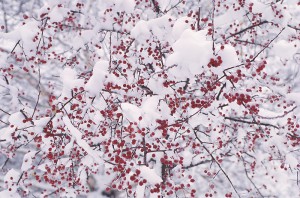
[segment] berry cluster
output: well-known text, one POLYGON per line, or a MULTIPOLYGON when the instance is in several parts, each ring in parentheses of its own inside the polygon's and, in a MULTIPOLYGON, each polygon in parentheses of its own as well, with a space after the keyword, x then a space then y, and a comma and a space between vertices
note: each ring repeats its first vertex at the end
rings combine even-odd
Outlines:
POLYGON ((219 67, 222 63, 223 62, 221 56, 218 56, 217 59, 215 59, 211 58, 207 66, 210 68, 211 67, 219 67))

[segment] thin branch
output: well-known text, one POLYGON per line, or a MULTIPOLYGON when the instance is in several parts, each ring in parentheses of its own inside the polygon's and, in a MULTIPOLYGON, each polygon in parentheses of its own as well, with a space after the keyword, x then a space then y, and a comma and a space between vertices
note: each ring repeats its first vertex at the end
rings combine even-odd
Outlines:
MULTIPOLYGON (((256 58, 267 48, 268 48, 271 43, 282 33, 285 28, 283 28, 266 46, 265 44, 265 47, 256 54, 250 61, 251 62, 255 61, 256 58)), ((224 70, 223 72, 225 72, 232 69, 240 67, 245 65, 245 63, 241 63, 241 64, 230 67, 224 70)))
POLYGON ((262 125, 263 126, 268 126, 278 129, 280 128, 276 126, 268 123, 261 123, 250 121, 248 121, 240 119, 229 117, 224 117, 224 119, 230 120, 232 121, 239 122, 247 124, 252 124, 260 126, 262 125))
POLYGON ((281 118, 294 111, 297 107, 296 105, 295 107, 288 111, 284 112, 284 114, 278 116, 272 117, 268 117, 257 115, 259 117, 263 119, 274 119, 281 118))
POLYGON ((4 2, 5 1, 1 0, 2 5, 3 17, 4 24, 5 28, 5 33, 8 33, 8 28, 7 19, 7 15, 6 10, 4 6, 4 2))
POLYGON ((18 45, 19 45, 21 40, 18 40, 14 47, 13 48, 10 53, 13 53, 15 49, 17 46, 18 45))
POLYGON ((0 122, 4 124, 8 125, 10 124, 4 121, 0 120, 0 122))
POLYGON ((285 28, 282 28, 280 32, 265 46, 261 51, 256 54, 256 56, 254 56, 252 60, 249 62, 253 62, 267 47, 277 38, 278 38, 278 36, 282 33, 285 28))
POLYGON ((266 46, 258 43, 251 42, 247 40, 234 39, 234 41, 241 42, 249 44, 256 45, 263 47, 264 47, 266 46))
POLYGON ((6 114, 8 115, 12 115, 11 114, 4 110, 0 108, 0 112, 1 111, 6 114))
POLYGON ((215 56, 216 55, 215 48, 215 40, 214 36, 215 32, 214 21, 215 16, 214 18, 215 10, 215 0, 213 0, 213 4, 212 19, 212 45, 213 55, 215 56))
POLYGON ((10 159, 11 158, 7 158, 1 168, 3 171, 3 169, 6 165, 10 159))
MULTIPOLYGON (((35 105, 34 110, 32 114, 31 118, 33 118, 35 113, 40 99, 41 89, 41 75, 40 66, 38 63, 38 95, 37 100, 35 105)), ((43 30, 42 32, 42 37, 43 35, 43 30)))
POLYGON ((201 7, 198 8, 198 12, 197 16, 198 14, 197 19, 197 30, 200 31, 201 30, 200 23, 201 18, 200 20, 201 17, 200 15, 201 13, 201 7))
POLYGON ((297 31, 300 31, 300 28, 294 27, 296 26, 287 25, 288 27, 293 29, 297 31))
POLYGON ((190 165, 183 167, 183 169, 187 169, 199 166, 199 165, 206 164, 212 162, 212 160, 204 160, 206 161, 202 161, 194 164, 191 163, 190 165))
POLYGON ((169 8, 169 9, 164 11, 165 14, 169 12, 171 10, 178 6, 179 4, 183 2, 183 0, 179 0, 181 1, 177 1, 179 2, 177 3, 173 6, 169 8))
POLYGON ((212 159, 217 165, 223 173, 229 182, 232 187, 239 198, 241 198, 241 197, 235 187, 231 180, 220 164, 215 158, 209 150, 203 143, 197 135, 198 134, 194 131, 195 136, 196 138, 201 144, 205 151, 209 154, 212 159))
POLYGON ((63 104, 61 108, 58 109, 60 110, 56 110, 54 114, 47 123, 46 126, 49 126, 50 123, 55 117, 58 112, 64 109, 64 107, 68 104, 75 98, 76 98, 76 96, 84 92, 85 91, 80 91, 82 92, 79 92, 73 95, 67 102, 63 104))
POLYGON ((38 89, 39 89, 37 100, 35 105, 34 110, 31 117, 32 119, 36 111, 40 97, 41 92, 40 89, 40 85, 38 89))
POLYGON ((247 31, 248 30, 264 24, 266 23, 270 23, 267 21, 262 21, 262 22, 252 25, 248 27, 237 32, 233 34, 232 34, 225 39, 228 39, 237 35, 242 34, 242 33, 247 31))
POLYGON ((17 182, 17 185, 19 185, 19 183, 21 180, 24 174, 24 173, 23 171, 19 178, 17 182))
MULTIPOLYGON (((247 167, 244 167, 244 171, 246 175, 246 176, 251 183, 254 187, 258 193, 262 198, 264 197, 262 193, 260 191, 256 185, 249 176, 247 171, 246 168, 247 167)), ((245 165, 245 160, 242 155, 241 157, 245 165)))
MULTIPOLYGON (((23 115, 25 118, 26 119, 28 119, 28 117, 25 113, 24 110, 20 110, 20 111, 23 115)), ((30 123, 33 125, 34 125, 34 121, 33 123, 32 119, 30 119, 30 123)))
POLYGON ((157 14, 157 16, 160 12, 160 8, 158 2, 155 0, 151 0, 152 3, 154 7, 154 9, 157 14))
POLYGON ((221 94, 223 90, 226 86, 226 81, 222 86, 216 98, 216 100, 219 100, 221 94))

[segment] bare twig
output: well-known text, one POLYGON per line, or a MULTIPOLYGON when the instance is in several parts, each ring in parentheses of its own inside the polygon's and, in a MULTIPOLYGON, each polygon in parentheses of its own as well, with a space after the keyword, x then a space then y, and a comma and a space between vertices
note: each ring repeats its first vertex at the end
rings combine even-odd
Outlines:
MULTIPOLYGON (((254 62, 257 57, 267 48, 268 48, 271 43, 277 38, 278 38, 278 36, 282 33, 285 28, 283 28, 266 46, 265 44, 265 47, 256 54, 250 61, 250 62, 254 62)), ((241 64, 234 66, 228 68, 223 71, 224 72, 225 72, 232 69, 240 67, 245 65, 247 63, 241 63, 241 64)))
POLYGON ((0 112, 1 111, 6 114, 8 115, 12 115, 11 114, 4 110, 0 108, 0 112))
POLYGON ((222 86, 216 98, 216 100, 219 100, 221 94, 223 90, 226 86, 226 81, 222 86))
POLYGON ((13 48, 10 53, 13 53, 15 49, 17 46, 18 45, 19 45, 21 40, 18 40, 14 47, 13 48))
POLYGON ((297 107, 296 105, 295 107, 290 110, 285 112, 281 115, 272 117, 268 117, 257 115, 259 117, 263 119, 274 119, 281 118, 294 111, 297 107))
POLYGON ((296 26, 287 25, 288 27, 293 29, 297 31, 300 31, 300 28, 294 27, 296 26))
POLYGON ((209 154, 211 158, 217 165, 223 173, 229 182, 232 187, 239 198, 241 197, 235 187, 233 183, 229 177, 220 164, 215 158, 209 150, 203 143, 197 135, 198 134, 194 131, 195 136, 196 138, 201 144, 205 151, 209 154))
POLYGON ((183 2, 183 0, 179 0, 181 1, 177 1, 179 2, 175 4, 175 5, 164 11, 165 15, 167 13, 176 7, 181 3, 183 2))
POLYGON ((224 119, 230 120, 232 121, 239 122, 247 124, 252 124, 260 126, 262 125, 263 126, 268 126, 278 129, 280 128, 276 126, 268 123, 261 123, 250 121, 248 121, 236 118, 228 117, 224 117, 224 119))
POLYGON ((194 164, 191 164, 187 166, 183 167, 183 169, 187 169, 199 166, 199 165, 206 164, 212 162, 212 160, 204 160, 206 161, 202 161, 194 164))
POLYGON ((251 61, 251 62, 255 61, 256 58, 270 45, 279 35, 283 32, 285 28, 282 28, 280 32, 269 42, 266 46, 255 55, 251 61))
POLYGON ((237 35, 242 34, 242 33, 247 31, 248 30, 258 26, 262 25, 266 23, 270 23, 267 21, 262 21, 262 22, 252 25, 244 29, 232 34, 225 39, 228 39, 237 35))

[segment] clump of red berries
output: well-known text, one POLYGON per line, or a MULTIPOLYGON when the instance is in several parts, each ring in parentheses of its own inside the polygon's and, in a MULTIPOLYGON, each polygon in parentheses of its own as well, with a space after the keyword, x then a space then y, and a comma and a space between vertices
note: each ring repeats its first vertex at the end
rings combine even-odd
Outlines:
POLYGON ((207 66, 210 68, 211 67, 219 67, 222 63, 223 62, 221 56, 219 56, 215 59, 211 58, 207 66))

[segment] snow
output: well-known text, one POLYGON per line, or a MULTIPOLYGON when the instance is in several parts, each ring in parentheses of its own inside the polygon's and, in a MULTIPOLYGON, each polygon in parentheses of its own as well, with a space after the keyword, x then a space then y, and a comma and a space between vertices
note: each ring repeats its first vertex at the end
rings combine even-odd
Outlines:
POLYGON ((65 166, 66 167, 70 167, 72 165, 72 161, 70 160, 71 159, 66 157, 64 158, 59 159, 58 165, 59 164, 61 164, 65 166))
POLYGON ((122 12, 123 11, 128 13, 132 13, 134 10, 135 4, 134 0, 112 0, 111 3, 114 3, 114 8, 117 10, 122 12))
POLYGON ((239 19, 243 18, 243 16, 245 13, 246 12, 242 9, 235 11, 231 6, 225 13, 216 17, 214 21, 216 27, 217 27, 229 24, 233 22, 237 22, 239 19))
POLYGON ((85 86, 85 88, 89 93, 91 96, 95 96, 100 92, 101 92, 104 87, 104 83, 106 79, 106 77, 104 76, 108 75, 108 71, 109 65, 108 61, 100 61, 96 63, 93 69, 93 74, 85 86))
POLYGON ((67 14, 68 9, 60 7, 55 7, 48 13, 49 19, 52 22, 59 22, 63 21, 64 18, 68 16, 67 15, 66 12, 67 14))
POLYGON ((86 141, 82 139, 82 134, 78 129, 73 126, 69 118, 67 117, 63 117, 63 120, 70 133, 75 139, 77 144, 87 152, 93 159, 96 162, 100 164, 104 163, 103 162, 97 152, 98 151, 95 151, 88 145, 86 141))
POLYGON ((38 151, 31 151, 29 152, 24 155, 23 162, 21 168, 22 171, 26 171, 32 167, 33 157, 35 157, 35 156, 37 152, 38 151))
POLYGON ((193 158, 192 160, 193 155, 190 151, 186 150, 182 153, 183 161, 183 166, 189 166, 192 162, 193 158))
POLYGON ((157 175, 157 172, 156 174, 155 170, 145 166, 142 166, 138 169, 142 172, 140 174, 142 178, 146 179, 149 184, 154 185, 158 183, 161 183, 162 181, 161 177, 157 175))
POLYGON ((146 196, 144 196, 146 185, 146 184, 141 185, 143 186, 138 185, 136 188, 136 198, 143 198, 146 196))
POLYGON ((262 14, 262 18, 263 20, 272 21, 274 19, 274 15, 272 10, 271 7, 257 0, 253 0, 252 3, 253 1, 253 7, 252 9, 254 13, 258 13, 262 14))
POLYGON ((286 158, 285 162, 291 166, 289 167, 296 168, 299 163, 299 156, 297 160, 296 156, 295 158, 293 154, 289 153, 286 155, 286 158))
POLYGON ((20 177, 20 173, 16 170, 14 169, 10 169, 6 174, 4 177, 5 184, 8 188, 9 190, 9 188, 12 190, 9 192, 15 196, 15 192, 17 192, 18 186, 16 185, 20 177))
POLYGON ((200 124, 206 127, 208 127, 209 117, 207 114, 199 113, 199 108, 189 108, 189 110, 187 116, 190 117, 190 123, 193 128, 200 124), (199 120, 201 120, 201 123, 199 123, 199 120))
POLYGON ((151 90, 156 94, 163 95, 170 94, 174 91, 169 87, 167 87, 167 88, 163 86, 164 79, 160 78, 154 77, 150 79, 149 78, 149 82, 147 86, 147 87, 151 90))
POLYGON ((138 21, 134 28, 133 27, 130 33, 132 37, 141 42, 143 42, 147 39, 151 37, 151 34, 159 39, 168 41, 172 38, 168 37, 169 33, 168 30, 172 31, 171 30, 171 26, 169 22, 169 19, 173 19, 173 17, 169 15, 164 15, 164 16, 147 21, 143 20, 138 21))
POLYGON ((33 43, 33 39, 40 30, 39 31, 38 25, 39 27, 39 22, 34 20, 31 20, 26 22, 26 24, 21 26, 16 30, 12 31, 8 33, 1 33, 0 31, 0 38, 2 38, 10 40, 16 43, 19 41, 20 41, 23 47, 23 50, 26 51, 28 56, 33 55, 35 55, 34 54, 36 50, 36 46, 34 42, 33 43))
POLYGON ((72 138, 70 142, 65 145, 64 151, 66 155, 70 154, 70 153, 72 150, 74 146, 74 142, 75 138, 72 138))
POLYGON ((188 17, 182 17, 178 19, 177 19, 175 23, 174 24, 172 31, 172 35, 175 40, 179 39, 182 34, 185 30, 189 29, 190 26, 188 22, 187 24, 186 21, 190 21, 190 18, 188 17))
POLYGON ((21 128, 22 127, 27 127, 33 125, 29 122, 24 123, 23 121, 26 119, 23 114, 19 111, 20 112, 17 112, 11 115, 10 116, 8 120, 11 125, 18 126, 21 128))
MULTIPOLYGON (((117 193, 119 197, 126 196, 128 185, 132 185, 132 196, 140 198, 164 196, 163 193, 150 193, 150 189, 162 182, 162 158, 166 156, 174 165, 165 181, 175 185, 188 184, 190 175, 197 180, 190 187, 176 192, 178 197, 190 197, 189 190, 198 189, 195 198, 212 191, 209 185, 214 184, 217 197, 233 190, 224 174, 220 174, 220 167, 215 163, 205 163, 193 168, 183 168, 197 163, 211 160, 210 154, 223 160, 220 164, 226 172, 242 197, 257 197, 257 192, 245 173, 245 169, 257 187, 266 196, 288 197, 297 196, 298 191, 296 173, 300 158, 296 140, 286 138, 294 129, 286 124, 289 117, 297 125, 300 112, 299 48, 298 31, 292 27, 298 27, 299 9, 297 0, 273 2, 267 0, 235 1, 220 1, 220 7, 216 6, 214 12, 211 1, 194 1, 156 0, 162 12, 157 13, 151 1, 119 0, 80 1, 84 6, 68 0, 47 0, 42 8, 36 1, 20 4, 28 19, 20 22, 23 13, 17 13, 19 1, 5 1, 9 34, 0 29, 0 135, 0 154, 11 159, 0 172, 1 190, 0 197, 22 197, 21 190, 39 196, 39 191, 47 190, 40 197, 58 189, 36 181, 32 172, 50 177, 56 181, 73 169, 75 184, 70 188, 64 180, 58 186, 67 190, 52 196, 65 197, 90 196, 99 197, 104 189, 113 185, 122 185, 123 191, 117 193), (222 94, 216 97, 221 89, 223 93, 248 93, 253 101, 243 105, 227 101, 222 94), (246 68, 243 64, 263 48, 255 43, 265 44, 276 36, 282 28, 286 29, 246 68), (239 45, 230 34, 266 20, 265 24, 248 29, 237 37, 245 42, 239 45), (215 82, 217 77, 221 85, 207 93, 200 89, 208 81, 215 82), (199 99, 212 103, 209 107, 193 108, 190 102, 199 99), (226 68, 226 75, 236 75, 238 68, 244 76, 237 82, 229 81, 223 72, 226 68), (162 131, 158 126, 158 119, 168 121, 167 137, 162 137, 162 131), (48 173, 46 167, 53 168, 62 164, 67 169, 56 174, 48 173), (243 111, 257 103, 259 110, 258 114, 247 115, 243 111), (223 63, 218 67, 208 67, 209 59, 216 59, 219 55, 223 63), (138 170, 142 172, 137 177, 138 181, 148 180, 141 186, 129 178, 138 170), (93 177, 96 191, 89 193, 85 191, 89 184, 87 180, 93 177), (265 58, 267 62, 266 68, 259 74, 252 75, 265 58), (200 131, 197 135, 210 152, 196 146, 199 142, 194 133, 195 128, 200 131), (108 82, 120 86, 121 90, 105 91, 108 82), (200 31, 192 30, 191 25, 197 26, 197 10, 200 10, 200 31), (52 137, 45 134, 45 127, 60 135, 52 137), (74 88, 80 88, 82 99, 74 96, 74 88), (25 117, 20 109, 30 118, 35 110, 32 122, 24 122, 25 117), (150 150, 146 155, 142 149, 144 139, 150 150), (214 38, 207 33, 211 26, 211 22, 214 26, 214 38), (274 127, 259 126, 258 121, 278 126, 274 127), (68 13, 75 18, 72 22, 64 20, 68 13), (46 157, 49 152, 56 154, 58 160, 46 157), (63 21, 64 28, 60 29, 53 22, 63 21), (117 164, 116 156, 121 157, 126 163, 117 164), (72 159, 75 149, 79 154, 79 160, 72 159), (40 14, 48 13, 49 19, 41 19, 40 14), (38 59, 48 60, 46 64, 37 64, 38 59), (79 64, 69 64, 72 58, 76 58, 79 64), (177 90, 184 86, 188 78, 189 82, 181 93, 177 90), (42 90, 36 106, 38 87, 42 90), (130 124, 135 130, 129 133, 126 129, 130 124), (256 166, 253 173, 249 164, 255 162, 256 166), (209 180, 205 170, 215 175, 209 180), (42 37, 40 28, 47 21, 42 37), (128 150, 132 152, 132 157, 124 157, 128 150), (279 81, 271 81, 270 77, 279 77, 279 81), (24 74, 23 65, 31 70, 24 74), (280 96, 278 100, 269 99, 274 95, 280 96), (140 78, 144 80, 144 88, 139 82, 140 78), (236 121, 224 118, 224 116, 238 119, 236 121), (145 134, 135 133, 142 128, 145 134), (130 84, 131 90, 122 89, 130 84), (248 8, 253 2, 253 12, 248 8), (172 86, 167 86, 166 81, 172 82, 172 86), (23 179, 16 185, 23 172, 23 179), (67 28, 66 24, 79 28, 67 28), (122 146, 114 142, 126 142, 122 146), (48 49, 49 39, 53 46, 48 49), (141 164, 146 157, 147 165, 141 164), (146 94, 149 88, 154 93, 146 94), (14 52, 10 53, 19 40, 14 52), (15 155, 11 150, 18 148, 15 155), (280 165, 289 169, 285 172, 280 165), (251 123, 254 117, 258 123, 251 123), (241 67, 227 69, 237 65, 241 67), (171 6, 176 6, 165 13, 171 6), (214 73, 218 76, 212 80, 214 73), (176 107, 175 113, 170 110, 176 107), (221 87, 226 81, 226 87, 221 87), (69 107, 79 105, 74 109, 69 107), (31 183, 32 187, 24 185, 31 183)), ((171 189, 167 184, 166 191, 171 189)))
POLYGON ((121 106, 122 111, 126 119, 127 118, 129 121, 134 122, 139 122, 139 116, 140 118, 143 114, 143 111, 138 107, 132 104, 128 103, 122 103, 121 106))
POLYGON ((40 165, 39 164, 38 169, 44 172, 48 172, 47 171, 46 167, 48 166, 48 167, 52 164, 48 163, 44 163, 40 165))
POLYGON ((17 88, 12 86, 8 86, 10 95, 11 97, 11 105, 14 110, 17 110, 19 106, 18 95, 19 93, 17 88))
POLYGON ((4 191, 0 191, 0 197, 11 198, 21 198, 21 197, 18 193, 12 192, 8 190, 2 190, 4 191))
POLYGON ((45 117, 43 118, 42 118, 35 120, 34 121, 36 127, 43 127, 48 123, 51 118, 49 117, 45 117))
POLYGON ((77 73, 74 69, 67 67, 62 71, 61 76, 61 77, 63 84, 62 94, 61 96, 62 100, 64 97, 70 98, 72 97, 71 92, 73 88, 78 87, 82 87, 84 83, 85 82, 81 79, 78 79, 77 77, 77 73))
POLYGON ((65 188, 65 191, 62 193, 61 194, 62 197, 71 198, 77 197, 77 194, 75 189, 71 188, 65 188))
POLYGON ((237 56, 236 51, 236 50, 233 46, 229 45, 224 45, 224 49, 219 51, 218 54, 222 59, 222 63, 220 67, 223 71, 226 68, 234 66, 240 64, 240 63, 237 56))
POLYGON ((184 76, 185 78, 192 75, 198 74, 203 72, 203 66, 206 66, 208 64, 212 54, 212 42, 206 39, 207 30, 202 30, 197 32, 190 30, 185 30, 182 34, 180 38, 176 41, 172 47, 175 52, 167 58, 166 64, 169 66, 174 65, 178 65, 178 70, 174 70, 173 73, 176 77, 180 77, 184 76))
POLYGON ((283 59, 289 59, 293 58, 294 54, 296 53, 299 48, 300 44, 300 42, 289 42, 285 40, 280 40, 276 42, 273 47, 272 50, 275 56, 281 57, 283 59))

